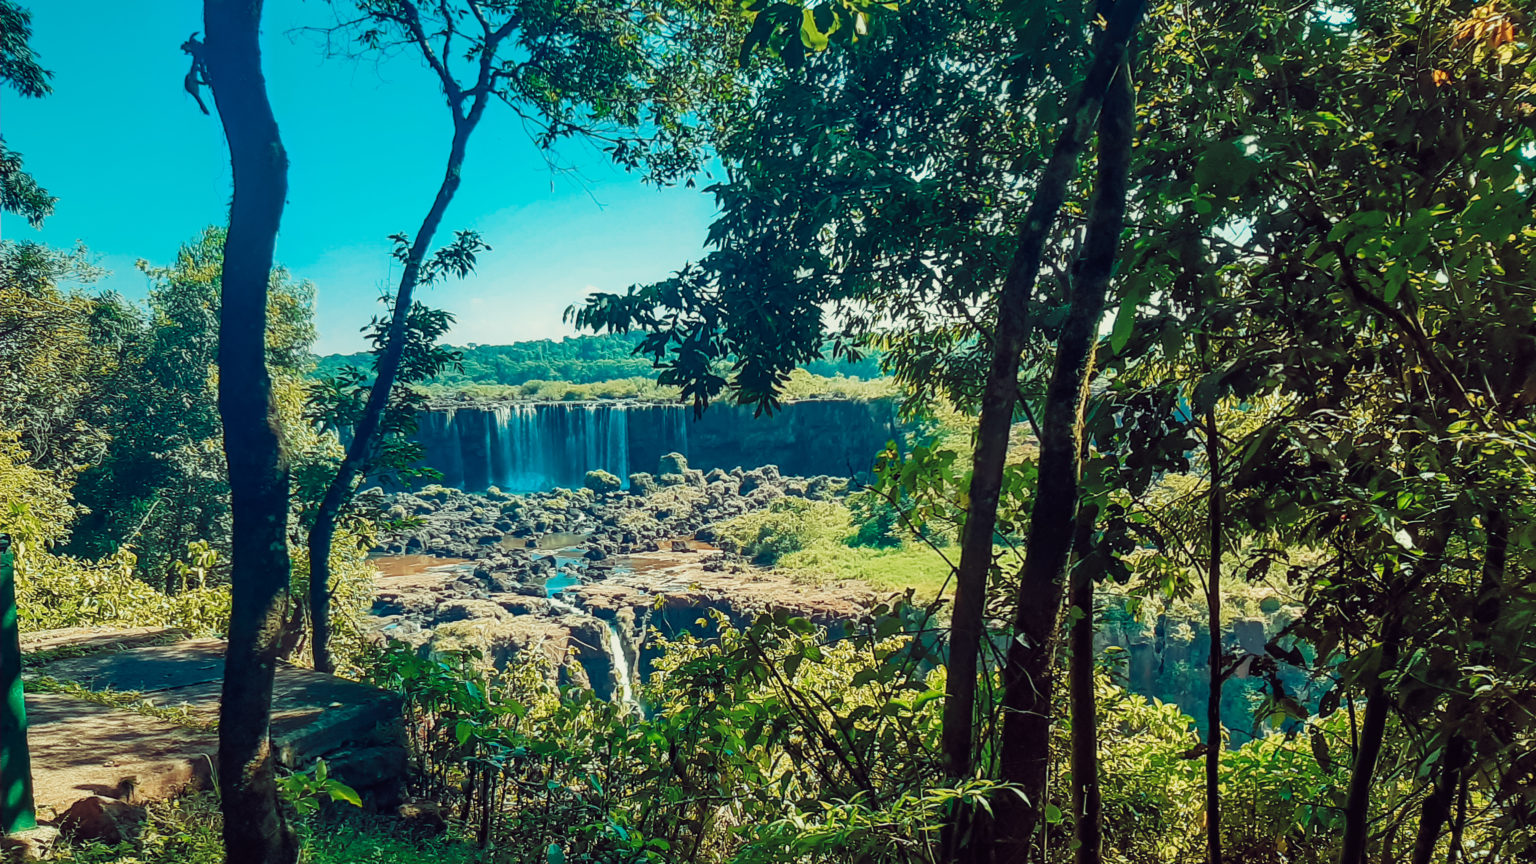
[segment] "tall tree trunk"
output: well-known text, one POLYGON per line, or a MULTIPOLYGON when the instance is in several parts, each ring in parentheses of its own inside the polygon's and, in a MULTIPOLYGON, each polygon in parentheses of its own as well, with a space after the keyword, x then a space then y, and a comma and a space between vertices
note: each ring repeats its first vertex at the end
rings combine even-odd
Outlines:
POLYGON ((1134 86, 1122 42, 1099 120, 1099 153, 1094 196, 1065 323, 1058 338, 1055 363, 1042 414, 1038 475, 1025 563, 1016 600, 1016 616, 1003 676, 1003 732, 1000 750, 1001 779, 1016 785, 1024 795, 1008 794, 997 798, 998 859, 1005 863, 1027 861, 1048 795, 1047 783, 1054 666, 1067 565, 1077 508, 1083 439, 1082 416, 1097 338, 1124 224, 1135 113, 1134 86))
MULTIPOLYGON (((1451 731, 1443 748, 1433 789, 1423 803, 1411 864, 1430 864, 1440 835, 1449 820, 1457 797, 1464 785, 1466 764, 1472 754, 1472 745, 1459 733, 1451 731)), ((1487 643, 1499 615, 1508 550, 1509 526, 1502 504, 1495 504, 1486 515, 1485 557, 1472 622, 1470 641, 1480 646, 1470 659, 1473 666, 1486 664, 1490 652, 1487 643)), ((1465 721, 1465 716, 1472 707, 1470 699, 1460 693, 1450 700, 1445 713, 1445 722, 1450 725, 1465 721)))
MULTIPOLYGON (((487 98, 483 93, 472 98, 468 112, 462 117, 454 107, 454 132, 445 174, 428 212, 414 238, 397 289, 385 346, 375 363, 375 375, 365 407, 342 462, 327 489, 308 538, 310 614, 313 628, 312 657, 316 670, 333 672, 336 664, 330 648, 331 636, 330 606, 332 597, 330 555, 338 520, 354 494, 356 482, 370 460, 404 352, 408 318, 424 262, 444 216, 461 183, 467 143, 483 113, 487 98)), ((486 56, 494 55, 494 47, 486 49, 486 56)))
POLYGON ((1075 837, 1077 844, 1075 864, 1101 864, 1103 839, 1102 822, 1102 798, 1099 775, 1094 643, 1095 625, 1094 602, 1096 574, 1082 563, 1090 549, 1093 530, 1098 514, 1098 506, 1090 504, 1079 508, 1075 530, 1071 595, 1069 603, 1078 613, 1072 623, 1070 634, 1071 651, 1069 673, 1072 739, 1071 756, 1075 837))
POLYGON ((957 567, 943 718, 942 747, 949 772, 957 778, 971 774, 978 663, 983 635, 987 580, 993 565, 993 542, 1003 472, 1016 403, 1020 359, 1031 330, 1030 306, 1045 247, 1078 166, 1079 158, 1095 126, 1106 91, 1140 17, 1144 0, 1121 0, 1113 8, 1084 81, 1040 179, 1020 230, 1017 248, 998 298, 998 317, 992 340, 992 356, 980 409, 960 561, 957 567))
MULTIPOLYGON (((1443 747, 1439 765, 1434 773, 1433 787, 1422 805, 1411 864, 1431 864, 1441 831, 1448 821, 1462 782, 1462 774, 1467 756, 1467 740, 1453 732, 1443 747)), ((1458 713, 1466 710, 1465 699, 1452 699, 1447 709, 1447 722, 1453 722, 1458 713)))
POLYGON ((1366 691, 1366 704, 1344 810, 1345 825, 1340 860, 1341 864, 1364 864, 1369 833, 1369 806, 1371 789, 1383 742, 1389 707, 1384 678, 1395 668, 1399 649, 1400 625, 1398 613, 1389 606, 1381 626, 1381 660, 1366 691))
POLYGON ((227 861, 233 864, 290 864, 298 859, 298 843, 279 806, 269 732, 272 686, 291 573, 286 534, 290 479, 282 456, 265 346, 267 294, 275 243, 286 195, 287 159, 267 94, 260 64, 259 31, 263 0, 204 0, 207 74, 230 149, 234 190, 222 272, 219 358, 219 401, 231 493, 232 529, 231 582, 232 606, 220 712, 219 777, 227 861))
POLYGON ((1205 766, 1207 838, 1207 855, 1209 864, 1221 864, 1219 763, 1222 748, 1221 695, 1226 674, 1222 654, 1221 600, 1222 532, 1224 509, 1219 432, 1214 405, 1207 409, 1205 421, 1206 425, 1208 467, 1210 487, 1208 508, 1209 552, 1206 593, 1210 652, 1207 715, 1207 749, 1205 766))
POLYGON ((1464 832, 1469 804, 1469 778, 1463 773, 1459 790, 1455 816, 1452 826, 1448 852, 1446 860, 1448 864, 1458 864, 1462 853, 1464 832))

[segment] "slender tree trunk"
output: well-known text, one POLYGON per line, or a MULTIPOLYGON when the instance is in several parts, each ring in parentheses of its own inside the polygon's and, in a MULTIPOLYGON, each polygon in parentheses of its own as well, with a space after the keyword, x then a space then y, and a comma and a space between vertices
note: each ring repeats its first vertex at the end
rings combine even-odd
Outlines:
POLYGON ((1447 864, 1457 864, 1461 856, 1463 847, 1463 839, 1469 803, 1469 780, 1463 772, 1458 798, 1455 817, 1452 827, 1448 853, 1446 858, 1447 864))
POLYGON ((1054 664, 1067 565, 1077 508, 1083 439, 1082 413, 1092 369, 1092 356, 1124 225, 1135 114, 1135 95, 1124 43, 1119 44, 1112 83, 1106 88, 1099 124, 1099 151, 1095 193, 1066 319, 1058 339, 1055 363, 1042 417, 1038 473, 1026 560, 1017 595, 1014 639, 1010 640, 1004 672, 1003 733, 1000 749, 1001 779, 1017 786, 1024 795, 1000 795, 994 807, 998 828, 998 859, 1005 864, 1027 861, 1048 795, 1047 782, 1054 664))
POLYGON ((983 634, 987 580, 993 565, 993 542, 1002 478, 1016 403, 1020 359, 1031 330, 1030 304, 1046 244, 1077 169, 1079 158, 1094 128, 1107 89, 1141 14, 1143 0, 1123 0, 1115 6, 1081 89, 1067 115, 1068 119, 1038 184, 1020 231, 1017 247, 998 300, 998 318, 992 340, 992 357, 980 408, 971 482, 968 491, 970 505, 962 537, 952 617, 942 737, 942 746, 949 772, 956 777, 968 776, 972 770, 978 662, 983 634))
MULTIPOLYGON (((1434 786, 1422 805, 1411 864, 1430 864, 1442 830, 1449 819, 1457 795, 1461 786, 1462 774, 1467 754, 1467 742, 1461 735, 1452 734, 1444 746, 1438 767, 1434 775, 1434 786)), ((1465 699, 1453 699, 1447 710, 1447 720, 1452 721, 1459 711, 1466 711, 1465 699)))
POLYGON ((1103 859, 1102 800, 1099 773, 1096 699, 1094 678, 1096 657, 1094 649, 1095 620, 1094 605, 1096 574, 1082 563, 1089 551, 1093 530, 1098 514, 1097 505, 1079 507, 1075 532, 1073 558, 1077 563, 1073 569, 1070 605, 1079 613, 1073 620, 1070 633, 1071 656, 1069 670, 1072 740, 1073 813, 1077 845, 1075 864, 1101 864, 1103 859))
POLYGON ((267 94, 260 64, 259 31, 263 0, 205 0, 206 67, 230 150, 234 190, 222 272, 219 359, 219 401, 231 493, 232 527, 231 585, 232 605, 220 714, 219 777, 227 861, 231 864, 289 864, 297 860, 298 843, 279 806, 269 734, 272 686, 289 585, 290 564, 286 533, 289 491, 288 470, 280 452, 278 422, 266 360, 266 313, 269 276, 286 193, 287 159, 267 94))
POLYGON ((1221 599, 1222 533, 1224 510, 1219 432, 1214 405, 1207 409, 1205 421, 1210 488, 1208 508, 1209 532, 1209 556, 1206 593, 1210 652, 1207 715, 1207 750, 1205 764, 1207 838, 1207 855, 1209 864, 1221 864, 1219 763, 1222 749, 1221 696, 1226 673, 1222 655, 1221 599))
POLYGON ((1389 607, 1381 631, 1381 661, 1366 691, 1366 703, 1344 811, 1345 826, 1340 859, 1341 864, 1364 864, 1369 833, 1369 806, 1371 789, 1383 742, 1389 707, 1384 678, 1395 668, 1399 648, 1400 623, 1396 612, 1389 607))
MULTIPOLYGON (((1444 746, 1433 789, 1423 804, 1411 864, 1431 864, 1440 834, 1449 820, 1457 797, 1464 785, 1466 765, 1472 754, 1472 745, 1459 733, 1451 731, 1444 746)), ((1471 629, 1471 642, 1481 646, 1470 659, 1474 665, 1484 665, 1488 659, 1487 641, 1499 615, 1502 587, 1508 552, 1509 525, 1502 506, 1496 505, 1486 515, 1486 544, 1484 561, 1471 629)), ((1471 700, 1459 693, 1449 701, 1445 715, 1446 724, 1464 722, 1468 711, 1472 709, 1471 700)))
MULTIPOLYGON (((378 432, 398 371, 405 347, 407 323, 422 266, 444 216, 461 183, 467 143, 483 113, 487 97, 481 94, 471 100, 468 112, 461 117, 455 105, 455 128, 445 174, 428 212, 414 238, 397 288, 386 344, 375 365, 375 377, 362 415, 353 430, 354 434, 342 462, 321 503, 308 539, 310 612, 313 627, 312 656, 315 669, 332 673, 336 665, 330 649, 331 633, 330 608, 332 599, 330 553, 339 517, 354 494, 356 482, 365 469, 377 441, 378 432)), ((486 48, 487 55, 494 54, 494 47, 486 48)))

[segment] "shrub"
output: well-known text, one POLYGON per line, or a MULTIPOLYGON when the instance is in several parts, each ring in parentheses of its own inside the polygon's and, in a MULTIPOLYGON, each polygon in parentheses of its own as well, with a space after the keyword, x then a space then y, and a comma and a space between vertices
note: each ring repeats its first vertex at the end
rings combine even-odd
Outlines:
POLYGON ((472 655, 427 660, 400 646, 381 657, 371 680, 404 696, 414 762, 421 767, 413 793, 434 798, 459 815, 477 842, 495 849, 499 862, 556 860, 634 864, 858 861, 881 864, 922 860, 956 798, 976 800, 993 788, 984 782, 942 783, 937 757, 942 678, 899 632, 912 622, 905 608, 876 610, 877 634, 832 643, 807 621, 782 615, 761 618, 745 629, 734 629, 716 612, 719 639, 665 642, 643 697, 653 710, 645 717, 593 696, 590 689, 548 686, 532 664, 513 664, 502 674, 488 672, 472 655))
POLYGON ((841 503, 787 497, 774 500, 766 509, 733 518, 717 527, 717 543, 722 549, 742 555, 762 565, 773 565, 785 556, 823 543, 840 543, 849 535, 852 527, 848 511, 841 503))
POLYGON ((171 596, 160 592, 135 576, 136 557, 127 548, 98 562, 54 554, 35 548, 23 548, 16 558, 17 611, 26 631, 85 626, 143 627, 152 626, 182 628, 196 635, 219 635, 227 625, 230 600, 227 586, 194 587, 171 596))

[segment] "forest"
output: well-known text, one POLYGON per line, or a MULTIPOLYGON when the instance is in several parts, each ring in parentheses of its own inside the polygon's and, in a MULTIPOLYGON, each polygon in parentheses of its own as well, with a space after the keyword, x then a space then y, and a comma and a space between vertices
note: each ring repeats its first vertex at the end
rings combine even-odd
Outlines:
MULTIPOLYGON (((459 349, 461 357, 458 365, 444 369, 422 386, 451 391, 474 385, 514 386, 534 383, 593 384, 625 379, 654 377, 654 368, 650 361, 635 354, 639 336, 625 333, 609 333, 501 345, 473 345, 459 349)), ((869 379, 882 376, 876 356, 867 356, 857 362, 810 361, 803 366, 809 373, 825 377, 842 376, 869 379)), ((372 357, 361 354, 332 354, 318 358, 315 372, 321 376, 334 375, 350 365, 367 369, 372 357)))
MULTIPOLYGON (((389 236, 388 282, 359 354, 316 354, 328 286, 280 263, 305 198, 301 118, 282 113, 268 40, 276 0, 206 0, 183 11, 186 110, 218 126, 229 179, 227 218, 141 260, 142 299, 110 290, 89 247, 0 240, 0 725, 0 819, 7 859, 129 863, 798 864, 1446 864, 1536 861, 1536 12, 1526 0, 1213 0, 326 0, 323 64, 404 58, 431 95, 440 155, 391 170, 426 178, 413 232, 389 236), (549 159, 585 147, 636 184, 695 191, 714 208, 700 254, 662 279, 589 289, 547 331, 582 335, 502 346, 451 344, 462 315, 431 303, 495 262, 503 237, 451 206, 498 173, 493 118, 506 117, 549 159), (763 452, 835 452, 860 435, 886 441, 843 473, 783 472, 763 452)), ((28 0, 0 0, 0 83, 29 103, 54 94, 28 0)), ((74 205, 23 155, 0 141, 0 202, 9 232, 59 219, 74 205)))

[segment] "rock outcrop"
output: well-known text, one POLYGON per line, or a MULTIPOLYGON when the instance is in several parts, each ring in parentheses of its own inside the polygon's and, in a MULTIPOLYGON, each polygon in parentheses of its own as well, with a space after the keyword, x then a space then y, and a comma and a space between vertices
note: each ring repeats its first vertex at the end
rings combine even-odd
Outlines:
POLYGON ((503 669, 516 658, 537 660, 553 682, 587 685, 604 697, 614 697, 649 670, 656 653, 652 631, 672 639, 684 633, 708 635, 698 621, 713 609, 740 626, 762 613, 783 610, 838 633, 873 603, 874 596, 862 585, 808 586, 730 559, 705 542, 718 522, 759 509, 786 495, 824 499, 843 494, 847 482, 833 477, 784 477, 776 467, 701 471, 676 452, 663 455, 656 475, 632 475, 630 491, 562 490, 513 497, 493 489, 482 495, 437 486, 388 498, 391 515, 416 517, 419 526, 384 542, 375 552, 414 565, 378 577, 373 611, 377 635, 428 651, 474 650, 490 664, 503 669))

